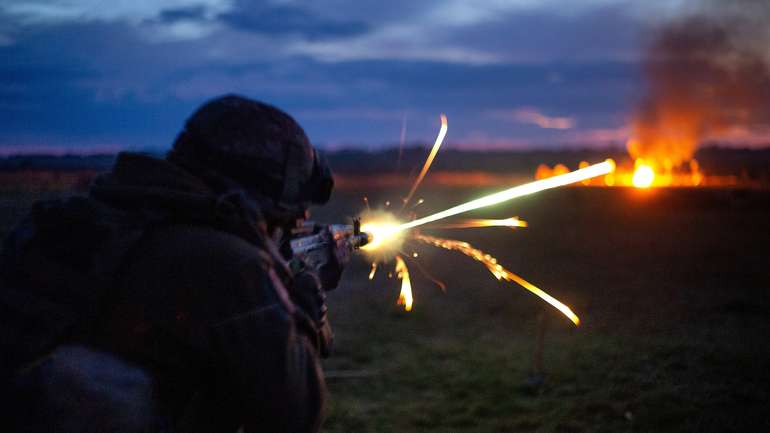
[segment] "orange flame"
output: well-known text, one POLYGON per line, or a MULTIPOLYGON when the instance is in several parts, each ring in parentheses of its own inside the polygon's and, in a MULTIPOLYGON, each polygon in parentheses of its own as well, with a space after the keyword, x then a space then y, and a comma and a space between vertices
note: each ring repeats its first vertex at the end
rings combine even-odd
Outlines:
MULTIPOLYGON (((614 172, 610 172, 601 177, 581 180, 581 184, 587 186, 611 186, 633 187, 644 189, 652 187, 663 187, 698 186, 706 184, 713 185, 721 184, 729 185, 729 179, 720 179, 716 177, 707 177, 702 173, 698 160, 692 159, 685 164, 677 166, 668 157, 661 160, 642 158, 636 158, 632 165, 627 163, 621 166, 614 172)), ((540 180, 549 179, 562 170, 559 163, 552 170, 548 165, 540 164, 535 173, 535 179, 540 180)), ((580 161, 579 170, 587 167, 586 161, 580 161)))
POLYGON ((693 186, 698 186, 702 183, 704 175, 700 171, 700 167, 698 161, 694 159, 689 160, 690 175, 691 181, 693 186))
POLYGON ((515 282, 559 310, 577 326, 580 324, 580 319, 570 308, 539 288, 530 283, 519 276, 511 272, 498 263, 497 259, 472 246, 466 242, 423 235, 417 235, 416 239, 431 245, 449 250, 458 251, 484 264, 491 273, 499 280, 501 279, 515 282))
POLYGON ((645 163, 643 159, 639 158, 636 161, 636 167, 634 173, 632 177, 632 186, 639 188, 648 188, 653 185, 656 175, 654 169, 649 165, 645 163))
POLYGON ((630 181, 630 185, 640 188, 667 186, 697 186, 701 184, 703 176, 700 172, 698 162, 693 158, 698 142, 697 135, 686 122, 682 123, 677 121, 687 117, 687 113, 676 113, 678 115, 657 119, 658 123, 646 124, 637 118, 635 126, 636 136, 628 140, 627 145, 628 152, 634 159, 634 171, 630 181))

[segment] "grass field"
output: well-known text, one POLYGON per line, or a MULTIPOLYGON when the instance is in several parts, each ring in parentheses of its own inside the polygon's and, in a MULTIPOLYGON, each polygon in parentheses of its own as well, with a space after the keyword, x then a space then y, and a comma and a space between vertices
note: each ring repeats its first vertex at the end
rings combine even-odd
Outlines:
MULTIPOLYGON (((367 281, 368 264, 362 260, 347 274, 344 286, 330 296, 330 308, 337 335, 337 353, 324 365, 329 372, 330 404, 325 432, 588 432, 592 431, 697 432, 759 431, 770 428, 770 196, 767 192, 705 189, 637 190, 585 188, 570 188, 530 197, 477 216, 496 217, 521 216, 531 227, 513 232, 500 228, 434 232, 466 240, 499 258, 502 263, 573 307, 584 322, 579 328, 519 286, 495 281, 483 266, 457 253, 418 247, 420 263, 449 285, 446 295, 411 266, 415 295, 415 310, 406 314, 393 305, 400 285, 383 272, 372 282, 367 281), (543 383, 532 373, 538 314, 545 314, 543 383)), ((441 189, 424 191, 426 213, 479 195, 478 190, 441 189)), ((357 208, 364 191, 346 191, 318 218, 337 219, 357 208)), ((396 191, 369 198, 375 204, 399 197, 396 191)))
MULTIPOLYGON (((368 262, 359 257, 347 272, 342 287, 329 295, 331 319, 337 334, 336 354, 323 365, 329 375, 329 402, 324 432, 695 432, 764 431, 770 426, 770 193, 759 191, 678 189, 643 191, 620 189, 570 188, 539 194, 474 216, 501 217, 517 215, 530 222, 530 228, 514 231, 498 228, 429 232, 441 236, 461 238, 499 258, 502 264, 572 306, 584 323, 578 328, 550 307, 514 284, 496 282, 483 266, 457 253, 416 246, 404 249, 419 252, 420 264, 449 285, 446 295, 411 265, 415 297, 414 310, 407 314, 394 305, 400 283, 382 271, 370 283, 368 262), (532 374, 538 317, 544 318, 543 375, 532 374)), ((315 212, 319 221, 338 221, 361 210, 361 196, 367 192, 373 204, 396 199, 402 191, 358 191, 350 189, 337 193, 330 206, 315 212)), ((481 190, 455 189, 425 189, 422 214, 478 196, 481 190)), ((4 233, 38 195, 6 192, 0 198, 0 235, 4 233)))

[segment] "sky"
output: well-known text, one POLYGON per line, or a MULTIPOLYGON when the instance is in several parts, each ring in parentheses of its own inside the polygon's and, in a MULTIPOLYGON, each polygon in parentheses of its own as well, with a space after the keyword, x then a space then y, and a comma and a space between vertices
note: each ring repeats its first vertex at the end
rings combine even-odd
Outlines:
POLYGON ((206 0, 2 0, 0 12, 0 154, 40 152, 55 149, 85 153, 126 149, 167 150, 188 116, 207 99, 227 93, 238 93, 276 105, 297 118, 315 144, 326 149, 347 148, 375 149, 398 144, 404 126, 406 142, 432 142, 439 125, 439 115, 445 112, 449 120, 448 146, 478 149, 505 149, 601 146, 625 142, 629 117, 644 87, 639 64, 650 29, 682 12, 678 1, 583 0, 576 2, 549 0, 408 0, 374 1, 206 0))

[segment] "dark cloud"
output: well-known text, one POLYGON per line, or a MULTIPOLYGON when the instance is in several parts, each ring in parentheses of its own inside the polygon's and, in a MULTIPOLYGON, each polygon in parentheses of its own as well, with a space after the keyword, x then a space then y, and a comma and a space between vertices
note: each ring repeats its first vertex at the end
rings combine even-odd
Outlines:
POLYGON ((286 5, 271 5, 259 0, 239 0, 231 11, 220 15, 219 18, 228 25, 243 31, 274 35, 296 34, 311 39, 324 39, 356 36, 364 33, 370 28, 365 22, 325 18, 319 15, 297 7, 286 5))
POLYGON ((206 18, 206 8, 200 4, 196 6, 193 6, 181 8, 167 9, 161 11, 159 15, 159 19, 161 22, 170 23, 187 20, 202 20, 206 18))
MULTIPOLYGON (((591 131, 611 131, 623 125, 640 80, 634 60, 636 24, 616 9, 603 9, 570 16, 539 12, 498 14, 494 19, 461 26, 446 24, 428 15, 440 3, 399 1, 380 13, 370 0, 347 7, 337 0, 302 5, 266 7, 259 2, 239 2, 228 15, 216 16, 210 7, 198 6, 163 10, 148 20, 83 20, 14 26, 13 43, 0 48, 0 146, 47 143, 68 146, 111 144, 162 149, 168 146, 187 115, 206 99, 231 91, 272 102, 297 116, 315 142, 326 144, 374 145, 397 142, 403 113, 409 118, 408 140, 431 140, 436 131, 439 113, 446 112, 450 122, 449 143, 561 143, 581 137, 600 137, 591 131), (449 47, 486 53, 501 60, 497 63, 479 64, 461 59, 380 57, 379 45, 367 42, 381 33, 401 37, 388 47, 398 53, 403 43, 429 52, 434 48, 449 47), (556 117, 574 118, 576 127, 569 131, 549 130, 525 123, 501 121, 488 113, 514 111, 525 107, 556 117), (342 51, 350 44, 359 44, 371 57, 329 63, 323 56, 299 55, 293 50, 296 40, 338 44, 342 51), (215 26, 186 38, 164 38, 165 31, 186 24, 215 26)), ((14 18, 0 14, 0 29, 14 18)))
POLYGON ((389 0, 386 5, 382 0, 359 0, 355 1, 345 0, 316 0, 309 2, 304 2, 303 7, 316 14, 325 14, 334 13, 338 15, 344 15, 347 19, 370 23, 375 26, 387 23, 402 22, 414 17, 424 16, 444 4, 444 0, 423 0, 419 1, 409 0, 389 0))
POLYGON ((639 22, 620 6, 609 6, 567 15, 557 14, 547 10, 501 13, 492 20, 471 26, 461 32, 446 31, 448 43, 497 54, 504 60, 515 62, 592 61, 604 61, 608 60, 625 61, 633 60, 639 57, 639 38, 641 27, 639 22))

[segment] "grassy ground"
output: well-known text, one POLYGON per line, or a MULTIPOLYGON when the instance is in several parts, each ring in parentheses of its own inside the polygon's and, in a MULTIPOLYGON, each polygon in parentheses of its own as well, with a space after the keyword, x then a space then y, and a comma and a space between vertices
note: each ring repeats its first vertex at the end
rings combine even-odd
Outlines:
MULTIPOLYGON (((455 253, 414 246, 423 265, 450 286, 444 295, 412 266, 416 301, 412 313, 402 313, 393 304, 400 285, 382 272, 371 284, 366 278, 367 267, 363 259, 346 277, 345 286, 329 296, 338 342, 337 355, 328 361, 330 402, 325 432, 574 432, 593 431, 698 432, 755 431, 770 427, 770 351, 767 346, 770 324, 770 194, 721 190, 633 191, 583 188, 548 192, 478 216, 520 216, 530 222, 530 227, 513 233, 501 228, 432 233, 462 238, 498 257, 504 265, 571 305, 584 322, 579 328, 515 285, 495 281, 481 265, 455 253), (532 372, 538 314, 545 314, 544 382, 532 372)), ((434 211, 479 194, 478 190, 431 190, 424 193, 434 211)), ((322 217, 333 218, 351 212, 362 191, 340 195, 322 217)), ((370 198, 373 203, 384 202, 386 195, 370 198)))
MULTIPOLYGON (((584 322, 579 328, 521 288, 494 280, 481 265, 456 253, 408 244, 404 250, 419 252, 419 263, 449 286, 445 295, 411 264, 415 296, 415 309, 407 314, 394 305, 400 285, 383 271, 371 282, 367 280, 368 263, 360 257, 349 270, 342 286, 328 297, 337 337, 337 353, 323 365, 329 376, 329 404, 324 432, 686 432, 762 431, 770 428, 770 347, 770 197, 768 193, 725 190, 662 190, 645 192, 619 189, 573 188, 539 194, 476 216, 501 217, 517 215, 530 222, 529 228, 511 232, 503 228, 429 233, 464 239, 498 257, 503 264, 570 305, 584 322), (539 316, 544 318, 543 376, 533 374, 533 356, 539 316)), ((0 194, 0 235, 41 193, 27 194, 16 191, 0 194)), ((360 210, 362 190, 337 193, 331 205, 318 211, 318 220, 335 221, 360 210)), ((422 214, 478 196, 479 190, 435 189, 422 192, 426 200, 422 214)), ((399 198, 398 192, 383 191, 369 197, 372 204, 399 198)))

